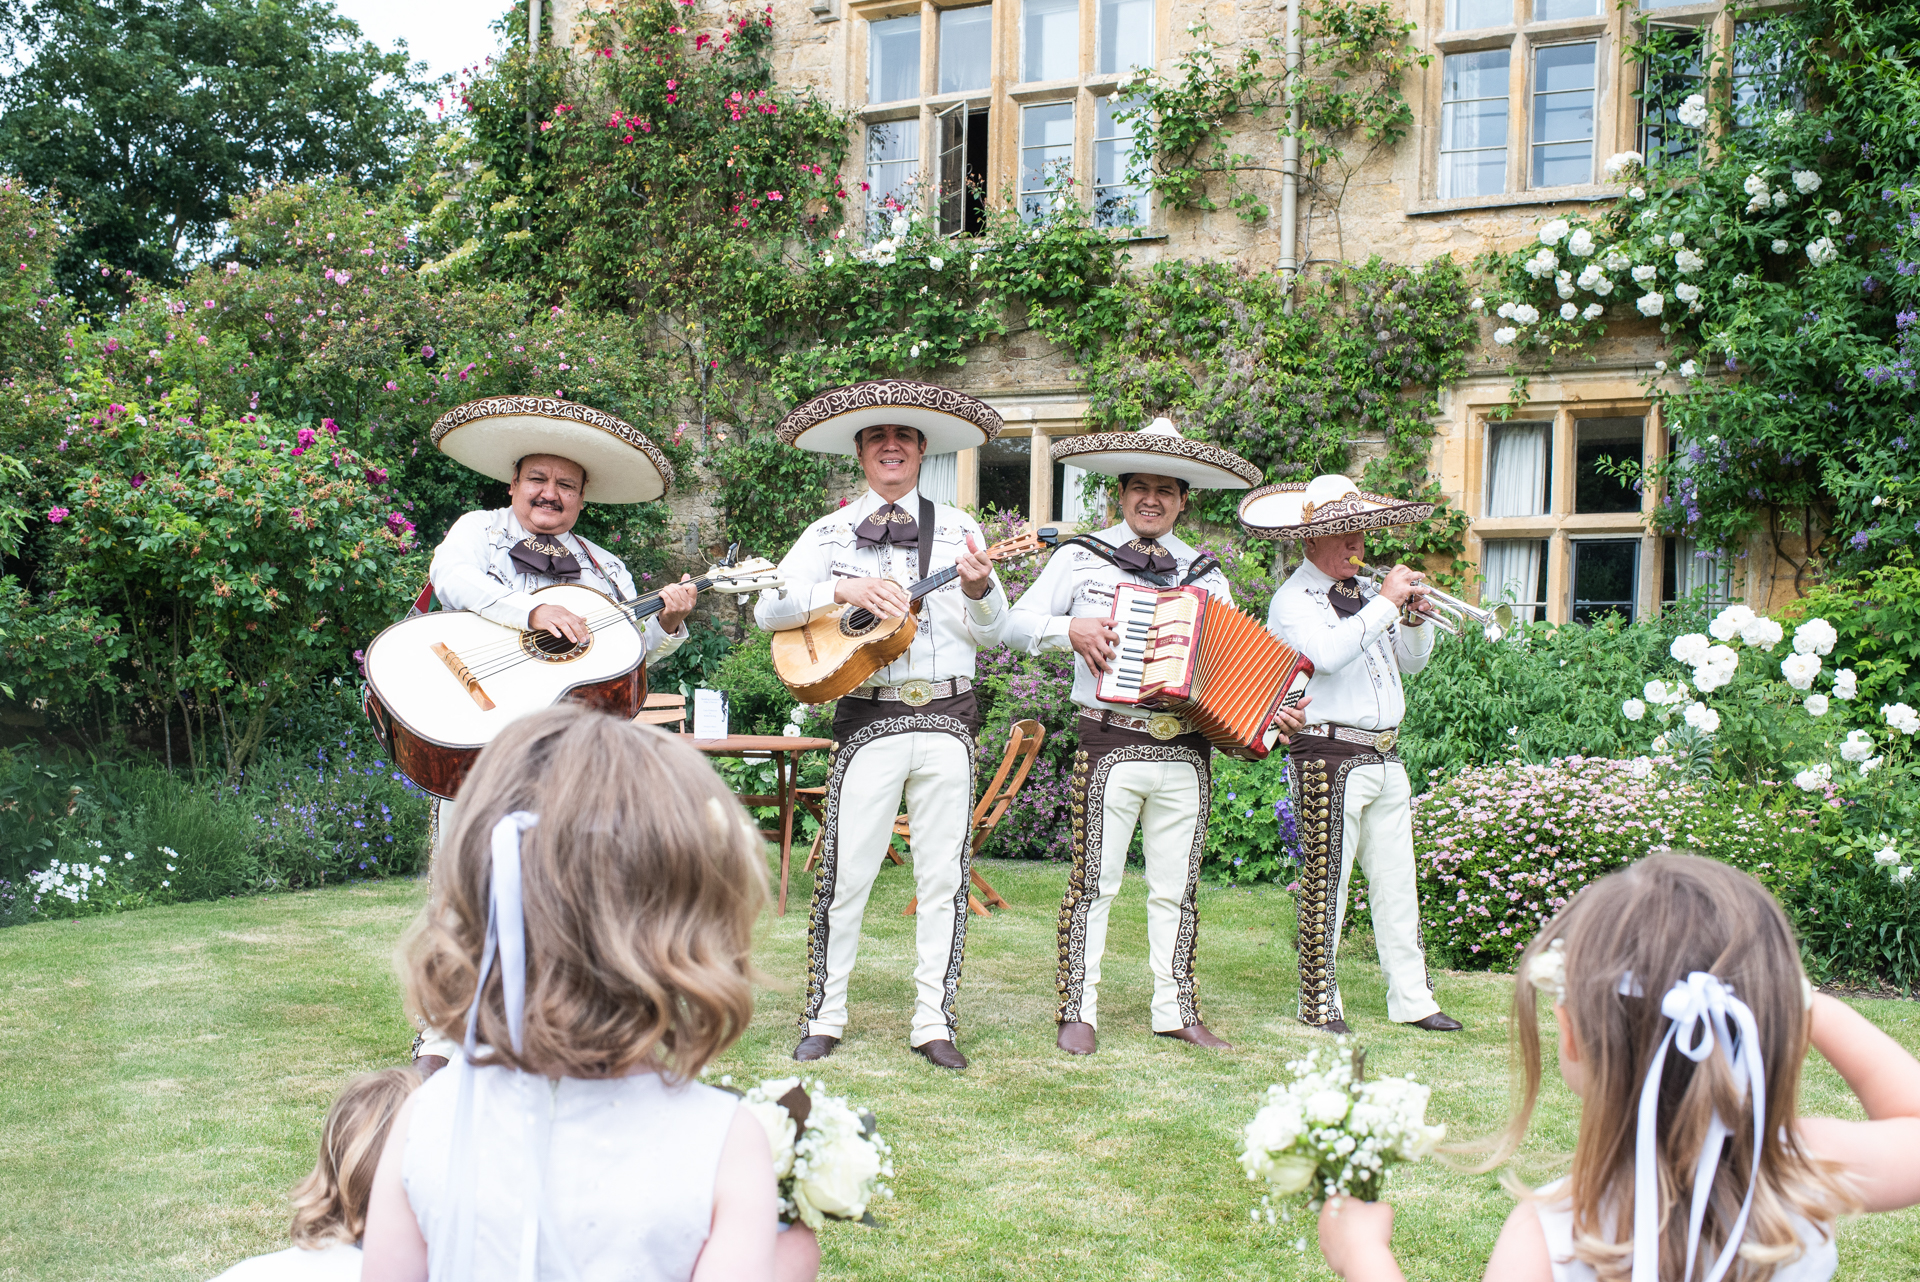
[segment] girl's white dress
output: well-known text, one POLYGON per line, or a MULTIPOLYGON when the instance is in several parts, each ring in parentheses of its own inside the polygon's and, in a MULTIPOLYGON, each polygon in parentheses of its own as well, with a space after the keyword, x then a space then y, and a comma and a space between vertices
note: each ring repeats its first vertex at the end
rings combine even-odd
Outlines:
POLYGON ((293 1247, 271 1254, 256 1256, 242 1261, 215 1278, 212 1282, 358 1282, 361 1276, 362 1250, 351 1243, 335 1243, 323 1248, 311 1249, 293 1247))
MULTIPOLYGON (((538 1278, 590 1282, 687 1282, 709 1233, 720 1153, 739 1104, 737 1096, 696 1083, 670 1088, 653 1072, 613 1080, 545 1079, 490 1066, 476 1069, 470 1168, 477 1185, 473 1282, 511 1282, 518 1277, 526 1192, 544 1178, 546 1193, 539 1237, 538 1278), (533 1152, 542 1114, 551 1111, 551 1137, 544 1156, 533 1152)), ((404 1188, 429 1249, 448 1238, 460 1190, 447 1185, 460 1067, 457 1063, 431 1077, 416 1094, 402 1168, 404 1188)))
MULTIPOLYGON (((1554 1282, 1596 1282, 1596 1273, 1592 1265, 1573 1259, 1573 1212, 1570 1199, 1556 1197, 1566 1182, 1564 1178, 1541 1188, 1535 1205, 1546 1237, 1554 1282)), ((1804 1220, 1799 1223, 1799 1234, 1806 1249, 1802 1255, 1777 1267, 1772 1276, 1772 1282, 1828 1282, 1837 1272, 1837 1250, 1832 1225, 1818 1226, 1804 1220)), ((1713 1263, 1712 1258, 1702 1258, 1696 1265, 1696 1277, 1704 1276, 1713 1263)))

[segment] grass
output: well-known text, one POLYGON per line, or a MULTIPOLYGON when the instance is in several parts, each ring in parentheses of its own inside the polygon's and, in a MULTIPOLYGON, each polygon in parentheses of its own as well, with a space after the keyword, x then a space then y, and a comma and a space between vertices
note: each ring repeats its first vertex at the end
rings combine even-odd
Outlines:
MULTIPOLYGON (((1016 907, 973 922, 959 1012, 969 1071, 947 1074, 906 1053, 913 932, 899 912, 912 893, 909 871, 888 864, 874 895, 852 994, 849 1038, 820 1071, 830 1087, 874 1108, 896 1150, 896 1202, 879 1206, 882 1229, 835 1226, 826 1236, 825 1277, 983 1279, 1328 1278, 1315 1250, 1293 1251, 1306 1226, 1254 1227, 1247 1212, 1259 1199, 1234 1162, 1238 1131, 1288 1059, 1318 1040, 1291 1020, 1291 901, 1279 890, 1203 889, 1199 988, 1208 1024, 1238 1046, 1221 1055, 1149 1036, 1143 882, 1131 873, 1113 916, 1099 1055, 1075 1061, 1053 1049, 1054 924, 1065 868, 994 863, 986 874, 1016 907)), ((423 900, 421 882, 391 883, 192 905, 0 931, 0 1279, 204 1279, 242 1257, 285 1245, 286 1191, 311 1165, 323 1110, 347 1074, 402 1061, 411 1039, 391 961, 394 943, 423 900)), ((1465 1136, 1493 1130, 1507 1108, 1507 979, 1482 973, 1437 975, 1441 1003, 1469 1026, 1462 1035, 1431 1035, 1387 1024, 1381 977, 1364 935, 1349 942, 1344 974, 1351 1020, 1379 1073, 1414 1073, 1436 1087, 1431 1115, 1465 1136)), ((1397 1244, 1410 1279, 1477 1279, 1511 1201, 1493 1176, 1467 1176, 1428 1162, 1393 1175, 1397 1244)), ((751 1032, 715 1069, 745 1079, 789 1074, 802 975, 806 876, 796 877, 796 910, 764 925, 758 963, 784 987, 763 992, 751 1032)), ((1920 1211, 1854 1220, 1841 1228, 1842 1277, 1908 1277, 1920 1252, 1920 1211)), ((1546 1179, 1575 1139, 1575 1102, 1554 1079, 1519 1172, 1546 1179)), ((1836 1076, 1815 1056, 1807 1073, 1805 1111, 1860 1115, 1836 1076)), ((1920 1048, 1920 1006, 1863 1000, 1856 1005, 1909 1048, 1920 1048)))

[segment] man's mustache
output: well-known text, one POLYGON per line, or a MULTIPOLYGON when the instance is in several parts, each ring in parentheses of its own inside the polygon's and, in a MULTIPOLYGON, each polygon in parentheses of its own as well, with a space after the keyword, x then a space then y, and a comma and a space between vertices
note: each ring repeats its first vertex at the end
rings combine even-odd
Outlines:
POLYGON ((530 500, 530 506, 536 507, 547 508, 558 511, 564 511, 564 505, 560 501, 537 498, 530 500))

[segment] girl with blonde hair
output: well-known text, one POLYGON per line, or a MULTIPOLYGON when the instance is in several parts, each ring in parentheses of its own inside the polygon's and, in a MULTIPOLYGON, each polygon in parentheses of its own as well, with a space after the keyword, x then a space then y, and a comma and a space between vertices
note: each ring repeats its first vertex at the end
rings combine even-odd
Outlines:
POLYGON ((514 722, 480 756, 460 795, 457 819, 439 855, 429 905, 403 948, 408 1006, 428 1027, 466 1030, 462 1058, 427 1081, 395 1122, 375 1179, 363 1277, 369 1282, 553 1278, 674 1282, 774 1278, 812 1277, 818 1246, 803 1227, 776 1236, 776 1192, 768 1135, 735 1098, 694 1078, 745 1031, 753 1011, 751 933, 767 894, 763 848, 747 817, 700 755, 671 736, 568 704, 514 722))
MULTIPOLYGON (((1843 1212, 1900 1210, 1920 1200, 1920 1062, 1853 1010, 1807 985, 1789 923, 1773 898, 1750 875, 1706 858, 1658 854, 1589 886, 1547 925, 1519 959, 1514 1009, 1523 1097, 1486 1170, 1517 1150, 1538 1098, 1543 1066, 1534 997, 1546 993, 1558 1023, 1560 1074, 1581 1101, 1581 1121, 1569 1175, 1528 1195, 1507 1219, 1484 1275, 1493 1282, 1824 1282, 1838 1268, 1833 1225, 1843 1212), (1798 1115, 1800 1068, 1810 1046, 1825 1056, 1863 1103, 1866 1122, 1798 1115)), ((1335 1200, 1321 1212, 1319 1242, 1331 1268, 1350 1282, 1385 1282, 1403 1277, 1390 1249, 1392 1210, 1388 1204, 1335 1200)))
POLYGON ((322 1131, 319 1158, 312 1172, 292 1192, 295 1214, 291 1228, 292 1248, 245 1260, 220 1275, 214 1282, 353 1282, 361 1277, 361 1245, 377 1165, 393 1118, 421 1080, 413 1070, 397 1068, 362 1074, 350 1080, 330 1107, 322 1131))

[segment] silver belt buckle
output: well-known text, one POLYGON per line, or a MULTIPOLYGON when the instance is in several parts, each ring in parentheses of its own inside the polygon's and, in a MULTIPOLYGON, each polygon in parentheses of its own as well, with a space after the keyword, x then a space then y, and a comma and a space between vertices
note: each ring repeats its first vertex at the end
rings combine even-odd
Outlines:
POLYGON ((1373 745, 1375 751, 1384 754, 1392 751, 1397 742, 1398 734, 1396 728, 1378 733, 1374 736, 1373 745))
POLYGON ((899 688, 901 701, 910 706, 919 707, 931 702, 933 698, 933 683, 924 679, 912 679, 903 683, 899 688))
POLYGON ((1177 737, 1184 731, 1181 719, 1171 713, 1155 713, 1147 719, 1147 732, 1157 740, 1166 741, 1177 737))

